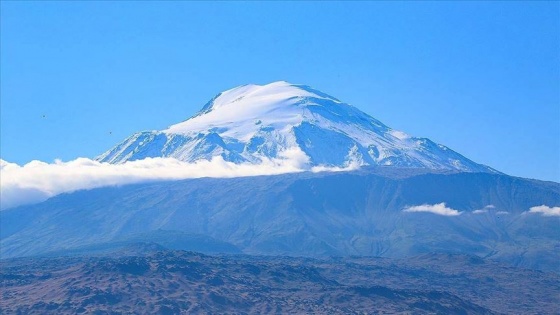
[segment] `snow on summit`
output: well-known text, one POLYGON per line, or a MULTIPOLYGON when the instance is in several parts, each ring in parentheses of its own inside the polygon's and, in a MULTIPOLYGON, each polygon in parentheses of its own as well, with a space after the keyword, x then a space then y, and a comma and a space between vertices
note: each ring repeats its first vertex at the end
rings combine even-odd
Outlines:
POLYGON ((301 101, 305 99, 326 99, 339 102, 333 98, 326 98, 311 92, 303 88, 281 81, 262 86, 256 85, 247 85, 228 90, 220 94, 215 98, 196 116, 184 122, 172 126, 163 132, 174 134, 187 134, 191 132, 199 132, 211 128, 227 128, 228 132, 224 136, 230 136, 249 137, 253 133, 259 130, 262 124, 279 128, 296 125, 302 122, 304 118, 304 107, 301 101))
POLYGON ((476 163, 442 145, 437 144, 428 139, 412 137, 403 132, 392 129, 356 108, 311 87, 281 81, 263 85, 244 85, 222 92, 208 102, 195 116, 161 131, 145 131, 134 134, 97 158, 101 162, 118 163, 150 157, 170 157, 189 162, 212 159, 218 157, 234 163, 260 163, 265 160, 299 158, 303 156, 306 166, 324 166, 347 167, 351 165, 384 165, 478 172, 495 172, 491 168, 476 163))

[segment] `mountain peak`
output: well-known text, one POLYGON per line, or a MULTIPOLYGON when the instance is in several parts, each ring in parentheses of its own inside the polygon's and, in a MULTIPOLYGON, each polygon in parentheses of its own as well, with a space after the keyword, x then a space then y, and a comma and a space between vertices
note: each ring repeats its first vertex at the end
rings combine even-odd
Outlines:
POLYGON ((225 91, 219 94, 211 100, 193 117, 183 122, 171 126, 162 132, 173 134, 188 134, 194 132, 202 132, 208 127, 221 130, 225 128, 247 134, 255 132, 265 126, 276 128, 282 128, 288 126, 295 126, 312 117, 310 106, 320 106, 322 111, 337 111, 336 107, 350 107, 329 95, 305 85, 296 85, 282 80, 264 85, 249 84, 236 87, 225 91))
POLYGON ((252 84, 242 85, 225 91, 219 94, 203 107, 200 113, 204 113, 227 106, 232 105, 237 107, 247 105, 254 107, 265 105, 271 106, 272 105, 280 105, 285 104, 287 100, 295 98, 315 98, 330 99, 334 101, 339 102, 336 98, 316 90, 304 85, 293 84, 286 81, 278 81, 263 85, 252 84))
POLYGON ((312 87, 280 81, 262 85, 251 84, 239 86, 225 91, 212 98, 195 116, 161 131, 142 132, 133 135, 97 158, 102 162, 118 163, 150 157, 171 157, 190 162, 203 159, 209 160, 217 156, 235 163, 261 163, 266 160, 285 159, 288 152, 300 152, 304 156, 308 166, 391 165, 403 167, 483 172, 496 172, 489 167, 475 163, 444 146, 423 138, 417 138, 392 129, 364 112, 312 87))

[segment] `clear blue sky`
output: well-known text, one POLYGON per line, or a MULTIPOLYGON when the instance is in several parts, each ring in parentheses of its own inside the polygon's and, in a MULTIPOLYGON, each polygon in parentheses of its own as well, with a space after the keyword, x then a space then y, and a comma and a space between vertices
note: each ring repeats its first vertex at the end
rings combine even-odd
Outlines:
POLYGON ((220 91, 247 83, 261 84, 279 80, 310 85, 358 107, 391 127, 444 144, 472 159, 512 175, 549 180, 560 181, 560 8, 558 2, 404 2, 400 3, 332 2, 240 2, 11 2, 1 1, 1 157, 11 162, 24 163, 37 159, 50 162, 57 158, 95 157, 136 131, 159 129, 188 118, 220 91))

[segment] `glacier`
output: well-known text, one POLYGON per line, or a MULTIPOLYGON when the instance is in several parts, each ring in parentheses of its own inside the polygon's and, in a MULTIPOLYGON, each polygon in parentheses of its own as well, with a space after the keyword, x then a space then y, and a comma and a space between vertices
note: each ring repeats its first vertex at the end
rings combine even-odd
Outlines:
POLYGON ((471 172, 498 173, 494 169, 474 162, 445 146, 424 138, 414 137, 393 129, 355 107, 327 94, 305 85, 290 84, 284 80, 264 85, 244 85, 223 92, 214 97, 194 116, 184 121, 159 131, 143 131, 134 134, 95 159, 101 162, 116 164, 153 157, 168 157, 187 162, 192 162, 220 157, 229 162, 258 164, 270 159, 290 159, 294 156, 305 156, 303 169, 318 166, 340 167, 358 166, 390 166, 471 172))

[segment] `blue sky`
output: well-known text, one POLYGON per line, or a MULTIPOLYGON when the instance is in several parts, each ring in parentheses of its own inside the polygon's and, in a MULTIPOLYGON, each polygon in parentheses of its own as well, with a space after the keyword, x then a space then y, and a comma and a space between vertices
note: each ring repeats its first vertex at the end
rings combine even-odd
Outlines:
POLYGON ((277 2, 3 2, 1 6, 1 107, 0 152, 2 159, 22 164, 35 159, 50 162, 57 158, 95 157, 136 131, 159 129, 188 118, 220 91, 248 83, 262 84, 280 80, 310 85, 358 107, 391 127, 444 144, 473 160, 512 175, 549 180, 560 181, 560 6, 558 2, 277 2))

